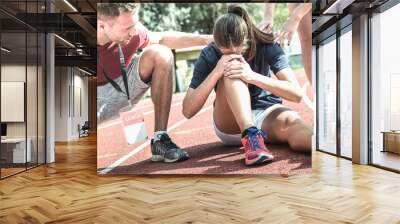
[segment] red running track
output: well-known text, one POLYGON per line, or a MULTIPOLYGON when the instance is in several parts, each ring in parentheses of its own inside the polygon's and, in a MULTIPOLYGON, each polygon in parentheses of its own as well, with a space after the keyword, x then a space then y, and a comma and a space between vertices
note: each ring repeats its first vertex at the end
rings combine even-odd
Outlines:
MULTIPOLYGON (((119 119, 112 121, 98 127, 97 149, 98 153, 98 158, 97 165, 99 173, 122 174, 278 174, 282 175, 303 174, 311 172, 311 154, 304 154, 292 152, 287 144, 280 145, 268 144, 275 157, 274 161, 265 165, 254 167, 248 167, 244 165, 243 153, 243 149, 239 147, 228 147, 223 145, 215 134, 212 124, 212 104, 214 96, 210 97, 203 108, 202 113, 187 121, 181 113, 184 93, 180 93, 173 96, 172 106, 169 121, 169 134, 175 143, 189 152, 190 156, 189 160, 177 163, 170 164, 162 163, 155 163, 148 160, 151 156, 149 141, 143 142, 133 145, 128 145, 125 140, 122 130, 122 126, 119 119)), ((144 99, 135 108, 140 108, 144 115, 149 137, 153 137, 154 118, 153 107, 150 99, 144 99)), ((313 119, 313 114, 303 101, 300 104, 288 102, 283 103, 299 113, 308 124, 312 125, 313 119)), ((309 98, 312 99, 312 90, 309 85, 303 72, 297 74, 298 81, 305 89, 309 98)))

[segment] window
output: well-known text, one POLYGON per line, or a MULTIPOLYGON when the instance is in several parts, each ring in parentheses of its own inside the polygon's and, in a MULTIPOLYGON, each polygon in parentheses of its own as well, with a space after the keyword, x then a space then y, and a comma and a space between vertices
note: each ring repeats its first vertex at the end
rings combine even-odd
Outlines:
POLYGON ((351 26, 344 30, 342 35, 340 37, 340 123, 340 150, 341 156, 352 158, 352 37, 351 26))
POLYGON ((319 45, 318 52, 318 106, 318 149, 324 151, 331 153, 336 153, 336 83, 336 39, 335 41, 336 36, 332 36, 326 43, 319 45))
MULTIPOLYGON (((400 155, 386 150, 387 149, 384 145, 385 140, 383 132, 400 131, 400 72, 399 59, 400 45, 397 44, 400 37, 400 33, 394 28, 398 26, 398 21, 400 21, 400 5, 397 5, 380 14, 376 14, 371 18, 372 40, 371 56, 372 58, 371 84, 371 118, 372 123, 371 127, 372 147, 372 163, 376 165, 382 166, 400 171, 400 155)), ((395 148, 400 149, 400 141, 397 141, 395 148)))
MULTIPOLYGON (((0 178, 4 178, 11 175, 18 173, 45 163, 45 70, 44 68, 46 55, 45 52, 45 35, 34 28, 27 25, 4 13, 0 13, 0 17, 4 20, 0 25, 0 45, 1 49, 0 66, 0 88, 2 95, 0 99, 0 113, 7 116, 1 117, 2 126, 6 125, 7 129, 0 144, 0 178), (10 95, 14 96, 15 102, 10 101, 10 95), (9 109, 12 107, 17 109, 9 109)), ((14 9, 19 9, 20 16, 26 15, 25 12, 30 13, 41 12, 44 1, 36 1, 32 2, 20 1, 2 1, 3 6, 8 6, 14 9)))

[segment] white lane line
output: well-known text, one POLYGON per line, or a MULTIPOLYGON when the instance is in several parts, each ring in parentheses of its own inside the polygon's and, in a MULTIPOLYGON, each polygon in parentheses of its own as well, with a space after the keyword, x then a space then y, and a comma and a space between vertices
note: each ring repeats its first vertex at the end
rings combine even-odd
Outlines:
MULTIPOLYGON (((151 101, 151 99, 149 99, 150 102, 148 102, 150 103, 146 102, 147 104, 142 106, 138 106, 137 108, 143 110, 141 109, 149 108, 154 106, 152 102, 151 101)), ((180 98, 174 98, 172 101, 172 103, 174 103, 178 101, 183 101, 183 97, 182 99, 180 98)))
MULTIPOLYGON (((154 113, 154 110, 149 110, 151 111, 145 112, 144 111, 143 115, 148 115, 154 113)), ((182 102, 177 102, 179 103, 172 104, 171 107, 172 108, 173 107, 182 105, 182 102)))
MULTIPOLYGON (((121 123, 121 120, 119 119, 114 120, 116 121, 110 121, 109 123, 103 124, 98 126, 98 129, 106 128, 121 123)), ((143 115, 148 115, 154 113, 154 110, 150 110, 152 111, 144 112, 143 115)), ((176 106, 178 106, 182 104, 182 102, 177 102, 179 103, 172 104, 171 107, 172 108, 176 106)), ((134 108, 137 109, 139 108, 134 108)), ((151 106, 153 106, 152 104, 151 106)))
MULTIPOLYGON (((99 172, 99 174, 106 174, 108 173, 120 165, 128 159, 141 151, 150 145, 150 140, 147 140, 147 141, 143 143, 131 151, 127 154, 116 161, 99 172)), ((178 127, 187 121, 189 119, 184 118, 173 125, 166 130, 169 131, 169 132, 178 127)), ((212 105, 209 106, 201 110, 196 116, 197 116, 211 109, 212 107, 212 105)))

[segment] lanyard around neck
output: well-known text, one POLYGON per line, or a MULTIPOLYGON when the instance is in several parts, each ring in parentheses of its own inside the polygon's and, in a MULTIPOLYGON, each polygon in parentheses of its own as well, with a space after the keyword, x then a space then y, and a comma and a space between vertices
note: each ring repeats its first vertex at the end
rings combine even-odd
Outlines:
POLYGON ((123 91, 119 85, 113 79, 108 76, 103 67, 99 59, 99 55, 98 54, 98 58, 99 68, 100 66, 102 70, 104 75, 107 80, 117 91, 122 93, 126 95, 128 100, 129 101, 130 101, 130 97, 128 83, 127 72, 125 58, 123 53, 122 48, 119 44, 118 47, 119 56, 120 64, 120 68, 122 76, 123 82, 124 82, 125 92, 123 91))

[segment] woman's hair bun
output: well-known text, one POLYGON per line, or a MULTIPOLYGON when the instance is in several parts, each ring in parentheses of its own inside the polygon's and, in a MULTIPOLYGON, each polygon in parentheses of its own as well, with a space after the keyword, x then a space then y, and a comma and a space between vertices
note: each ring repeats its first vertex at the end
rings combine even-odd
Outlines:
POLYGON ((245 13, 246 13, 246 12, 243 7, 236 3, 234 4, 230 4, 228 7, 228 13, 232 13, 237 15, 243 18, 245 13))

